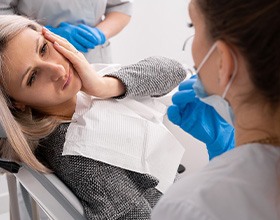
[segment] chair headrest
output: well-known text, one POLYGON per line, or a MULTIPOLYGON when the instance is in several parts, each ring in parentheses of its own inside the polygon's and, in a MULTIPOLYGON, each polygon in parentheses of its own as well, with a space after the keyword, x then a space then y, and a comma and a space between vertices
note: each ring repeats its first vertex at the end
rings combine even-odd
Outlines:
POLYGON ((0 158, 0 168, 2 168, 11 173, 18 173, 19 169, 22 166, 17 163, 12 161, 11 161, 0 158))

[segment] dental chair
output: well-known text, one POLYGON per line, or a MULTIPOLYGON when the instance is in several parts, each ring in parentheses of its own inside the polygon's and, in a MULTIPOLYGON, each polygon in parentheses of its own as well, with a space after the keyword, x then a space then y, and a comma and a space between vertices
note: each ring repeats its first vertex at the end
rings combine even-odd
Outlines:
MULTIPOLYGON (((50 220, 86 220, 82 206, 78 199, 66 185, 54 174, 44 174, 32 169, 23 163, 18 163, 0 158, 0 169, 3 169, 8 172, 7 179, 9 193, 10 207, 10 220, 21 220, 20 216, 17 189, 17 182, 20 183, 24 203, 27 209, 29 215, 32 220, 39 220, 38 206, 44 211, 50 220)), ((0 138, 6 138, 6 134, 1 124, 0 125, 0 138)))
POLYGON ((31 220, 39 220, 38 209, 37 205, 42 209, 51 220, 86 220, 86 217, 84 215, 83 208, 79 201, 76 197, 68 188, 64 183, 60 181, 58 177, 53 174, 43 174, 33 170, 24 164, 20 164, 10 161, 0 159, 0 167, 8 171, 11 175, 7 175, 7 179, 10 197, 10 220, 18 220, 20 219, 18 203, 17 198, 17 186, 16 179, 23 187, 23 195, 25 189, 31 199, 28 201, 25 196, 24 202, 27 207, 31 207, 31 220))

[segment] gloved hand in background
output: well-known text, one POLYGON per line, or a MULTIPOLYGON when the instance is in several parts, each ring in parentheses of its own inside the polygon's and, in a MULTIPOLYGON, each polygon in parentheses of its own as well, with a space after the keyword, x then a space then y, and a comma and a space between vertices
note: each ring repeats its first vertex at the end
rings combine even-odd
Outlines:
POLYGON ((62 22, 59 26, 55 28, 51 26, 46 26, 50 31, 66 39, 78 50, 82 52, 88 52, 88 49, 92 49, 96 47, 95 46, 104 44, 106 40, 106 38, 103 32, 99 29, 95 27, 90 27, 86 25, 82 24, 78 25, 73 25, 66 22, 62 22))
POLYGON ((169 120, 197 139, 205 143, 206 144, 210 160, 215 157, 233 148, 235 143, 234 140, 234 128, 223 119, 216 111, 213 107, 206 104, 195 97, 195 93, 192 86, 198 76, 195 75, 188 80, 183 82, 179 85, 179 91, 174 94, 172 98, 173 105, 168 108, 167 112, 169 120))

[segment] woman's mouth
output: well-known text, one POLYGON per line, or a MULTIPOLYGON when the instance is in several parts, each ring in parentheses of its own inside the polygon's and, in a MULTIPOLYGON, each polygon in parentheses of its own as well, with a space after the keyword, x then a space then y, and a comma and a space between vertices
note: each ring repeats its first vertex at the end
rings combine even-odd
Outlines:
POLYGON ((63 86, 63 90, 70 84, 72 77, 72 71, 70 67, 69 69, 69 73, 67 77, 66 81, 63 86))

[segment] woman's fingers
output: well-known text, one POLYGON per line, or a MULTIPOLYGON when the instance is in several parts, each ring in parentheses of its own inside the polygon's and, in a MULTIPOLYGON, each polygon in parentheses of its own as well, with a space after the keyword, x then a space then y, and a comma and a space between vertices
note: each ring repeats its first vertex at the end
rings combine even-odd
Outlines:
POLYGON ((56 40, 53 45, 55 49, 71 62, 75 68, 77 68, 81 62, 80 55, 80 53, 75 49, 70 50, 61 45, 60 45, 56 40))
POLYGON ((77 66, 81 61, 82 60, 84 61, 85 59, 83 55, 76 50, 76 48, 65 39, 43 28, 42 33, 45 38, 46 39, 52 43, 53 43, 54 48, 66 58, 75 66, 77 66), (81 59, 81 60, 79 59, 80 57, 81 59))
POLYGON ((60 45, 66 48, 71 51, 75 51, 76 50, 75 47, 64 38, 61 37, 55 34, 44 28, 43 27, 42 33, 44 37, 48 40, 53 43, 56 42, 60 45))
POLYGON ((54 38, 57 38, 61 40, 62 41, 68 42, 67 39, 64 38, 54 33, 47 29, 48 28, 43 27, 42 30, 42 34, 45 35, 45 34, 50 35, 54 38))

